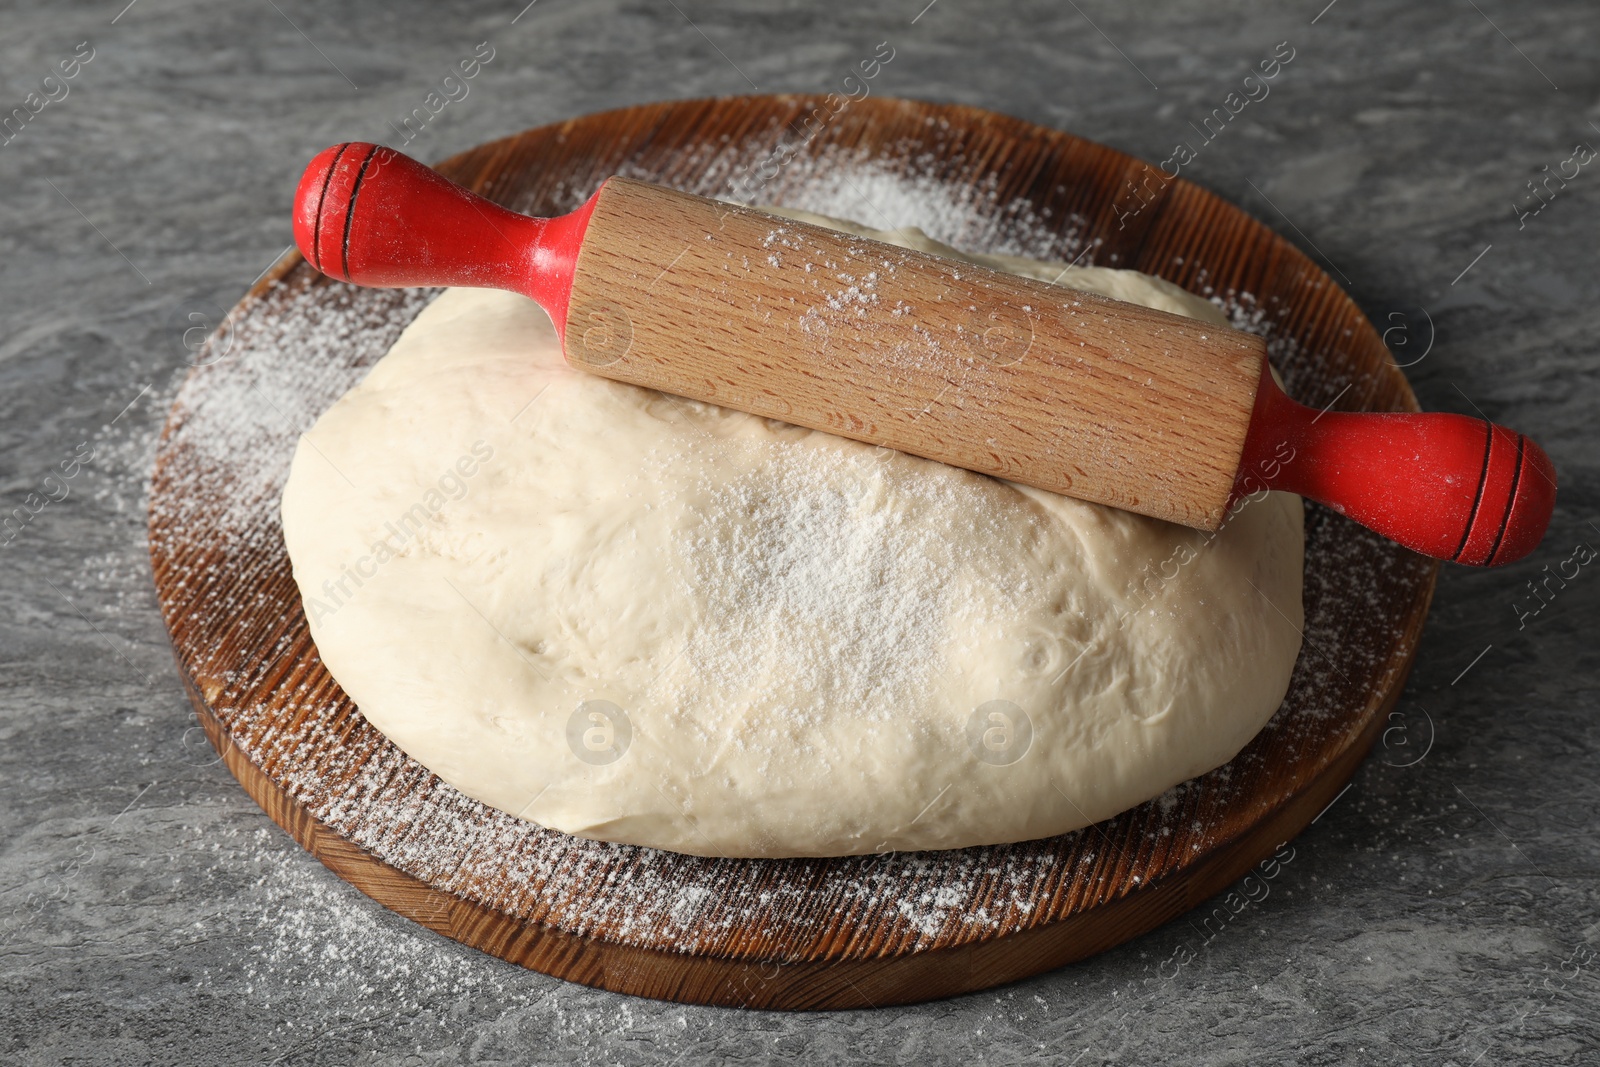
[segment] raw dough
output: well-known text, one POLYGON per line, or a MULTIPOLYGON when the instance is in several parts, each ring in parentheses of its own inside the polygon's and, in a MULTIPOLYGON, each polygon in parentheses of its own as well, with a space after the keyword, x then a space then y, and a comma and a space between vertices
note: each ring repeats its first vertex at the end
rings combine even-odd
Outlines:
MULTIPOLYGON (((322 659, 373 726, 460 791, 505 811, 575 835, 712 856, 835 855, 1009 842, 1059 834, 1118 813, 1231 759, 1280 705, 1300 646, 1303 537, 1300 499, 1275 493, 1243 508, 1215 537, 854 442, 610 381, 565 367, 548 317, 531 301, 499 291, 455 289, 438 296, 365 379, 322 416, 297 449, 282 504, 285 540, 322 659)), ((1221 323, 1219 310, 1170 284, 1129 272, 968 255, 963 258, 1221 323)), ((880 234, 841 222, 840 228, 954 256, 916 229, 880 234)))

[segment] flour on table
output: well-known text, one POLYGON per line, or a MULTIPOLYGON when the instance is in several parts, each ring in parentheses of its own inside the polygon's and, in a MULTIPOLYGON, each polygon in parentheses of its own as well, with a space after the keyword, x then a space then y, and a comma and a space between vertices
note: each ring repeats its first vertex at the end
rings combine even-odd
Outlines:
MULTIPOLYGON (((1215 536, 994 479, 915 457, 569 370, 548 317, 528 299, 495 291, 454 289, 427 306, 378 365, 302 438, 283 497, 284 534, 320 656, 368 720, 410 755, 462 792, 508 813, 575 835, 714 856, 838 855, 998 843, 1051 836, 1106 818, 1230 760, 1280 705, 1300 646, 1303 537, 1299 499, 1275 493, 1245 507, 1215 536)), ((1170 284, 1129 272, 957 253, 911 229, 882 234, 848 223, 829 223, 860 234, 1220 323, 1218 309, 1170 284)))

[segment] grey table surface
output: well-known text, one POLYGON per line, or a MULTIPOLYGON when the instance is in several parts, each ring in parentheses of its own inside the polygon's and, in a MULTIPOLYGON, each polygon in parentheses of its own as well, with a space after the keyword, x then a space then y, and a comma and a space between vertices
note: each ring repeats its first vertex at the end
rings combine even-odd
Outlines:
POLYGON ((0 7, 0 108, 54 96, 0 146, 0 514, 26 513, 0 535, 0 1061, 38 1063, 836 1063, 1600 1063, 1600 872, 1596 644, 1600 541, 1597 234, 1600 176, 1576 145, 1600 145, 1600 14, 1590 2, 1299 0, 1287 4, 934 1, 731 3, 720 0, 509 0, 505 3, 101 0, 0 7), (426 160, 553 119, 655 99, 760 91, 831 90, 882 40, 897 50, 873 92, 987 106, 1158 160, 1282 41, 1295 61, 1185 173, 1263 218, 1323 263, 1389 335, 1426 407, 1487 416, 1533 433, 1552 455, 1563 484, 1549 539, 1530 559, 1496 572, 1447 567, 1394 730, 1294 849, 1263 898, 1208 940, 1181 920, 1095 959, 1006 988, 921 1006, 818 1015, 719 1010, 625 998, 522 971, 405 922, 336 879, 265 818, 203 744, 169 656, 144 549, 146 479, 165 411, 184 373, 189 313, 230 305, 289 244, 288 205, 297 172, 313 152, 338 139, 380 139, 482 41, 495 58, 408 148, 426 160), (69 80, 43 81, 74 54, 93 56, 69 80), (1539 200, 1526 183, 1565 170, 1539 200), (1565 571, 1537 601, 1528 583, 1565 571))

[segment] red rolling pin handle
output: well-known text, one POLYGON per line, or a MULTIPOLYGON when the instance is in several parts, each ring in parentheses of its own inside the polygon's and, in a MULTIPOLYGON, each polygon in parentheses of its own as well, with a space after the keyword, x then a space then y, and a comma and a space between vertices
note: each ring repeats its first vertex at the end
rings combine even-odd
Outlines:
POLYGON ((1557 476, 1546 454, 1524 435, 1482 420, 1446 413, 1384 413, 1320 412, 1287 398, 1264 367, 1234 493, 1236 498, 1267 488, 1286 490, 1318 501, 1419 553, 1474 566, 1496 566, 1525 557, 1541 541, 1553 512, 1557 476))
POLYGON ((465 189, 418 162, 385 146, 353 142, 330 147, 313 159, 302 176, 295 196, 293 220, 295 241, 308 262, 327 275, 364 286, 395 287, 447 285, 502 289, 521 293, 541 303, 563 336, 574 268, 595 199, 566 215, 546 220, 517 214, 465 189))

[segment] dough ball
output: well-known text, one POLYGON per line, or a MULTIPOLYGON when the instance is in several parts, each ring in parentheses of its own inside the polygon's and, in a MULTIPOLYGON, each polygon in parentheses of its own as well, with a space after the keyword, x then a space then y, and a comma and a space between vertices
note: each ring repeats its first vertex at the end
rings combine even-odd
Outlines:
MULTIPOLYGON (((452 289, 428 306, 369 375, 322 416, 297 449, 282 504, 283 530, 314 638, 324 662, 372 725, 458 790, 511 814, 579 836, 714 856, 822 856, 1000 843, 1056 835, 1111 816, 1230 760, 1281 704, 1300 646, 1303 537, 1300 499, 1274 493, 1244 507, 1214 536, 914 457, 569 370, 549 320, 531 300, 497 291, 452 289)), ((1218 309, 1167 283, 1130 272, 969 255, 965 259, 1221 323, 1218 309)), ((958 256, 914 229, 886 234, 829 223, 900 244, 958 256)))

